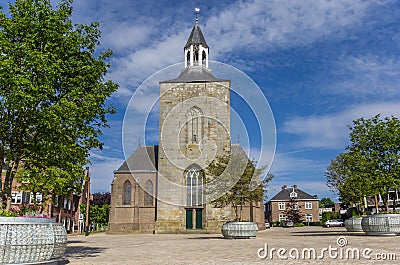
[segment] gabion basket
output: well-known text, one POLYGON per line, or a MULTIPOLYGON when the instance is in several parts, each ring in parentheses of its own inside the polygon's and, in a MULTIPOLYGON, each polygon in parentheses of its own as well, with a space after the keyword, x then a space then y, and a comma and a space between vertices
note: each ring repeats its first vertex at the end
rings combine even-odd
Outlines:
POLYGON ((346 228, 348 232, 363 232, 362 226, 361 225, 362 217, 355 217, 345 220, 345 228, 346 228))
POLYGON ((0 264, 52 264, 61 258, 66 250, 67 240, 67 232, 62 224, 56 223, 54 219, 40 218, 6 217, 0 217, 0 264))
POLYGON ((233 239, 238 238, 236 239, 247 238, 255 238, 258 230, 258 228, 256 224, 252 222, 228 222, 222 225, 221 231, 224 237, 227 238, 233 239))
POLYGON ((376 214, 372 215, 362 218, 362 228, 364 232, 368 235, 400 235, 400 214, 376 214))

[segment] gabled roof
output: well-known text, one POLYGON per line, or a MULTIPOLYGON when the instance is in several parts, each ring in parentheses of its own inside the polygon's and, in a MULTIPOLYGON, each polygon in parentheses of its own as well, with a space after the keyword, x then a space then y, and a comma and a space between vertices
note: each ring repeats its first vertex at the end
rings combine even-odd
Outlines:
MULTIPOLYGON (((157 172, 158 166, 157 162, 158 160, 158 145, 154 146, 142 146, 137 148, 132 154, 118 169, 113 172, 116 173, 131 173, 146 172, 150 172, 154 173, 157 172)), ((242 156, 248 159, 247 155, 240 145, 241 144, 231 144, 231 153, 242 156)))
POLYGON ((197 18, 195 24, 193 28, 186 44, 184 48, 186 49, 187 48, 191 46, 189 45, 197 45, 201 44, 204 47, 208 48, 208 46, 203 35, 201 30, 198 24, 198 21, 197 18))
POLYGON ((184 68, 178 78, 166 81, 159 82, 162 83, 183 83, 202 82, 225 82, 230 80, 217 79, 219 78, 214 77, 210 69, 209 69, 204 66, 192 66, 184 68))
MULTIPOLYGON (((281 188, 283 189, 270 200, 268 201, 290 201, 290 194, 293 190, 293 187, 288 187, 284 188, 281 188)), ((297 194, 297 196, 296 200, 318 200, 311 195, 297 188, 294 188, 294 190, 297 194)))
POLYGON ((121 165, 119 169, 114 171, 114 173, 120 173, 143 172, 156 172, 157 170, 158 150, 158 146, 142 146, 137 148, 129 158, 121 165))

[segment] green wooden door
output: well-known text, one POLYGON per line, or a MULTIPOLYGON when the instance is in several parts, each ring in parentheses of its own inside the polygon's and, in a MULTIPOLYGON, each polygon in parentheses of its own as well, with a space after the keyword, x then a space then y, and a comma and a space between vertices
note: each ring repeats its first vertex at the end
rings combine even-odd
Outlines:
POLYGON ((193 229, 193 210, 191 209, 187 209, 186 212, 186 229, 193 229))
POLYGON ((200 209, 196 210, 196 229, 202 229, 202 211, 203 210, 200 209))

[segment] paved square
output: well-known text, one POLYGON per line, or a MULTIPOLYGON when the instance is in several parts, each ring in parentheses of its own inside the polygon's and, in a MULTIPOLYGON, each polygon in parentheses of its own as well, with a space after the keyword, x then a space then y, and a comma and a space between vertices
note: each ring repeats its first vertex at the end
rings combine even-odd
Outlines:
MULTIPOLYGON (((185 264, 397 264, 400 259, 400 236, 387 236, 383 237, 367 236, 362 233, 349 233, 343 228, 304 227, 298 228, 282 228, 274 227, 267 230, 258 232, 257 238, 253 239, 228 240, 217 234, 213 235, 201 234, 155 234, 108 235, 104 233, 92 234, 88 237, 82 236, 70 236, 67 250, 65 254, 66 259, 61 264, 185 264), (264 248, 267 243, 269 254, 272 248, 276 249, 273 253, 273 260, 268 257, 264 259, 259 258, 257 253, 260 248, 264 248), (376 257, 388 257, 390 253, 395 253, 397 260, 376 260, 376 257), (310 260, 307 251, 311 248, 315 249, 317 259, 310 260), (286 253, 281 253, 287 260, 280 260, 276 252, 280 248, 286 249, 286 253), (342 241, 347 241, 347 245, 339 247, 337 241, 340 236, 346 237, 342 241), (359 250, 360 258, 355 260, 350 252, 355 249, 359 250), (371 261, 366 259, 361 254, 366 250, 366 256, 371 257, 371 261), (290 258, 296 256, 295 247, 299 252, 299 259, 290 258), (305 250, 305 259, 301 259, 301 252, 305 250), (348 250, 350 259, 346 259, 346 254, 348 250), (329 254, 329 247, 333 250, 329 254), (372 249, 370 254, 367 248, 372 249), (324 257, 318 260, 318 256, 324 257), (322 251, 325 247, 328 250, 322 251)), ((261 256, 265 253, 261 251, 261 256)))

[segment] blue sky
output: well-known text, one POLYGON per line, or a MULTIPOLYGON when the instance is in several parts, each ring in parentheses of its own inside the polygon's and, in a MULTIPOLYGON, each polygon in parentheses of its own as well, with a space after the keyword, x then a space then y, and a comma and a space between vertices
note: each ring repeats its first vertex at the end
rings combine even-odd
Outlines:
MULTIPOLYGON (((186 1, 74 0, 73 22, 80 23, 100 22, 102 34, 100 50, 107 48, 114 50, 109 77, 121 86, 108 102, 117 107, 117 113, 109 118, 109 127, 101 138, 105 145, 102 151, 94 150, 91 157, 92 191, 109 191, 114 171, 123 163, 122 127, 125 111, 132 96, 137 89, 148 77, 169 66, 183 61, 183 49, 194 22, 194 7, 200 7, 199 23, 210 49, 210 60, 216 61, 233 66, 247 74, 258 86, 268 101, 276 123, 276 152, 271 171, 275 176, 270 193, 272 197, 282 186, 295 184, 308 193, 334 199, 336 195, 328 191, 324 174, 327 166, 348 144, 348 125, 357 117, 370 117, 378 113, 400 117, 400 6, 398 1, 318 0, 274 0, 233 1, 229 0, 186 1)), ((135 124, 129 124, 132 131, 130 144, 137 146, 141 133, 135 130, 135 124)), ((140 103, 146 107, 153 102, 143 99, 140 103)), ((232 132, 232 143, 237 142, 236 135, 232 132)), ((155 135, 146 136, 149 140, 155 135)))

